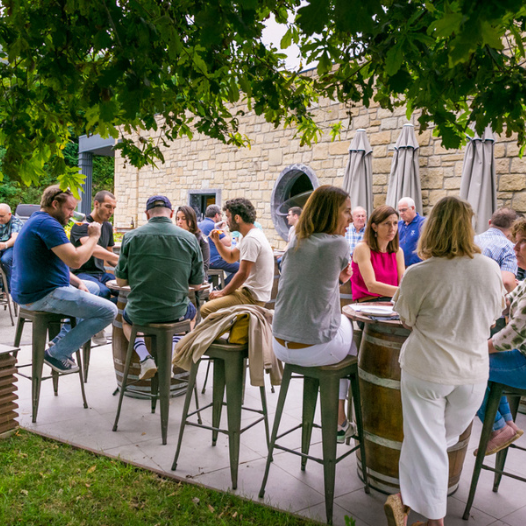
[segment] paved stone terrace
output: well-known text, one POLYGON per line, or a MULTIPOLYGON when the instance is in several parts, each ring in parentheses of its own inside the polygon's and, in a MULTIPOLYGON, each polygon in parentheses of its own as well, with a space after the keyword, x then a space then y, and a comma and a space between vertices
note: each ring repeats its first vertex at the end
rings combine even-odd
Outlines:
MULTIPOLYGON (((177 472, 170 471, 175 450, 184 398, 171 399, 168 444, 161 446, 159 414, 150 414, 150 401, 124 398, 118 432, 112 432, 118 397, 111 395, 117 387, 110 344, 93 349, 86 391, 89 407, 83 410, 78 376, 61 377, 59 385, 59 396, 54 396, 50 380, 43 383, 37 424, 31 424, 31 382, 20 377, 18 385, 20 423, 22 427, 52 436, 79 446, 89 448, 151 468, 224 491, 231 491, 227 438, 220 434, 216 448, 211 446, 210 432, 187 426, 177 472)), ((264 501, 257 497, 265 466, 266 449, 263 425, 259 424, 242 435, 241 444, 238 488, 234 493, 289 511, 325 522, 323 475, 322 466, 310 461, 305 472, 300 471, 300 458, 277 450, 271 468, 264 501)), ((472 453, 478 442, 481 426, 476 420, 459 490, 449 499, 446 525, 452 526, 524 526, 526 522, 526 484, 504 477, 498 494, 492 492, 492 473, 483 471, 469 522, 462 520, 475 458, 472 453)), ((337 466, 334 525, 345 526, 345 516, 354 517, 357 526, 379 526, 387 524, 382 508, 386 496, 374 490, 367 496, 356 473, 355 455, 351 455, 337 466)), ((299 422, 301 413, 301 384, 293 381, 284 416, 290 423, 299 422)), ((526 454, 513 449, 508 456, 507 469, 523 476, 526 471, 526 454)), ((0 343, 12 345, 14 334, 7 311, 0 310, 0 343)), ((28 326, 23 335, 20 364, 29 361, 31 353, 30 342, 31 334, 28 326)), ((247 386, 246 403, 259 408, 259 389, 247 386)), ((267 393, 271 423, 278 395, 271 393, 268 386, 267 393)), ((311 451, 315 455, 321 451, 320 432, 315 429, 311 451)), ((289 447, 299 447, 300 437, 299 433, 288 436, 289 447)), ((211 387, 199 397, 204 406, 211 398, 211 387)), ((526 428, 526 415, 520 415, 517 422, 522 428, 526 428)), ((205 371, 204 365, 200 370, 198 382, 202 387, 205 371)), ((421 518, 411 514, 409 525, 421 518)), ((256 417, 249 413, 243 419, 247 422, 256 417)), ((338 448, 343 450, 348 446, 342 445, 338 448)))

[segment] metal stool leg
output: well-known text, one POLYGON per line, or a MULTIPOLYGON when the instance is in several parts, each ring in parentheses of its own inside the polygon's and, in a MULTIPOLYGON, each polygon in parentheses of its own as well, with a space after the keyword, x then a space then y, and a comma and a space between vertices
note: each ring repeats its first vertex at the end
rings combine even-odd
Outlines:
POLYGON ((171 468, 172 472, 176 470, 177 466, 178 457, 180 453, 182 442, 183 437, 189 410, 192 394, 195 386, 197 373, 199 366, 199 362, 193 363, 190 371, 188 387, 183 408, 182 418, 180 428, 178 441, 173 463, 171 468))
POLYGON ((354 410, 357 427, 360 450, 362 465, 362 474, 365 487, 365 493, 370 494, 370 487, 368 477, 366 457, 365 440, 363 430, 363 419, 361 405, 361 399, 358 376, 356 367, 356 373, 351 374, 351 390, 354 410))
POLYGON ((270 464, 272 460, 274 447, 278 433, 281 418, 283 413, 284 405, 290 382, 291 377, 291 373, 285 364, 285 368, 283 373, 282 382, 278 399, 270 443, 264 475, 258 497, 263 498, 270 468, 270 464))
MULTIPOLYGON (((172 349, 172 334, 165 331, 159 331, 156 335, 156 348, 158 372, 156 376, 158 376, 161 419, 162 443, 165 446, 167 442, 167 435, 169 415, 169 403, 170 395, 171 373, 172 349)), ((189 389, 190 397, 193 389, 189 389)))
POLYGON ((84 408, 88 409, 88 406, 85 393, 84 385, 85 381, 83 375, 83 365, 81 353, 80 349, 76 351, 77 360, 79 368, 79 373, 78 371, 80 381, 82 398, 83 398, 83 402, 84 408))
MULTIPOLYGON (((214 358, 213 383, 213 398, 212 421, 212 427, 216 429, 220 427, 221 417, 223 405, 225 389, 225 364, 224 360, 214 358)), ((216 445, 218 434, 218 430, 212 430, 212 446, 216 445)))
POLYGON ((201 393, 204 394, 206 390, 207 380, 208 382, 208 377, 212 360, 208 359, 208 362, 205 377, 201 393))
POLYGON ((490 381, 490 393, 488 399, 480 441, 472 478, 471 486, 463 517, 464 521, 468 519, 470 510, 472 506, 485 455, 486 450, 489 440, 502 393, 502 389, 498 387, 490 381))
POLYGON ((134 343, 136 338, 137 332, 136 328, 132 326, 132 330, 127 351, 125 367, 119 397, 117 412, 113 428, 113 431, 117 431, 121 408, 124 394, 126 390, 126 387, 129 371, 134 350, 134 343))
POLYGON ((242 403, 245 372, 245 360, 242 358, 238 360, 231 360, 227 367, 225 367, 226 391, 226 398, 228 427, 229 443, 230 465, 232 484, 232 489, 237 489, 240 439, 242 403))
POLYGON ((322 428, 322 441, 324 473, 326 515, 328 524, 332 524, 334 493, 337 444, 336 437, 337 433, 338 413, 339 378, 331 377, 322 377, 320 380, 320 397, 322 428))
MULTIPOLYGON (((319 380, 311 377, 304 377, 303 396, 302 425, 302 442, 301 451, 306 455, 308 455, 310 448, 315 410, 316 409, 319 386, 319 380)), ((307 461, 307 457, 301 457, 301 470, 305 471, 307 461)))
POLYGON ((83 364, 84 369, 83 370, 84 382, 87 383, 89 366, 90 362, 91 348, 91 339, 89 339, 83 346, 82 348, 83 364))
POLYGON ((46 320, 41 317, 36 317, 33 322, 32 343, 32 422, 36 424, 39 402, 39 398, 41 386, 44 357, 45 346, 47 330, 47 325, 46 320))

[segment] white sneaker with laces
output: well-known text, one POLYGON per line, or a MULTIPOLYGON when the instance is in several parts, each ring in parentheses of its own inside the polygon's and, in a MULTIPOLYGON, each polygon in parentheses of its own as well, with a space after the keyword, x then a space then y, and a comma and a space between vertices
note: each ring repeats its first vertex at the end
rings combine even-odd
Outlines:
POLYGON ((152 356, 149 356, 140 362, 141 369, 139 379, 142 380, 148 379, 154 376, 158 370, 154 360, 153 360, 152 356))

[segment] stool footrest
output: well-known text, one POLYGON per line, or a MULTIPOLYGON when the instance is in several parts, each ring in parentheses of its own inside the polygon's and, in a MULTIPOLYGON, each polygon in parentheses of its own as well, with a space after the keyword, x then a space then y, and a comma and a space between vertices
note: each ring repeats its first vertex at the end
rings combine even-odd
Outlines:
POLYGON ((484 464, 483 465, 482 463, 481 468, 498 474, 501 475, 507 476, 514 479, 518 480, 522 482, 526 482, 526 478, 498 469, 492 467, 484 464))

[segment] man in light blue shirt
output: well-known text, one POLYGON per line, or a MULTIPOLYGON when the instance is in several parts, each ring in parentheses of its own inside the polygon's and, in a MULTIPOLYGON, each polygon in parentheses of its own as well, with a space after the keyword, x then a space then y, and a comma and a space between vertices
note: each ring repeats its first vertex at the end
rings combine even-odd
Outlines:
POLYGON ((475 236, 475 242, 481 249, 483 254, 497 262, 500 268, 504 285, 507 291, 510 292, 516 287, 516 275, 518 270, 517 261, 512 243, 509 238, 512 224, 517 219, 517 214, 514 210, 507 208, 500 208, 495 211, 489 222, 489 229, 483 233, 475 236))
POLYGON ((421 216, 416 212, 415 203, 413 199, 409 197, 403 197, 398 203, 398 210, 401 219, 398 224, 399 240, 400 247, 403 249, 404 254, 405 266, 407 267, 421 261, 416 252, 419 238, 425 218, 421 216))

